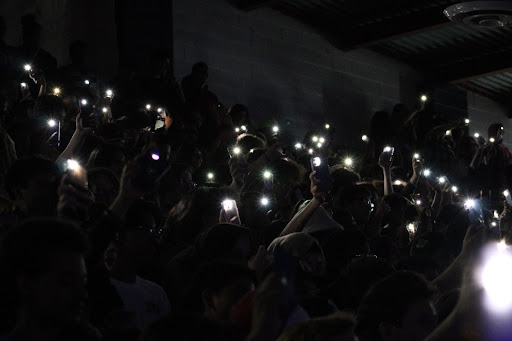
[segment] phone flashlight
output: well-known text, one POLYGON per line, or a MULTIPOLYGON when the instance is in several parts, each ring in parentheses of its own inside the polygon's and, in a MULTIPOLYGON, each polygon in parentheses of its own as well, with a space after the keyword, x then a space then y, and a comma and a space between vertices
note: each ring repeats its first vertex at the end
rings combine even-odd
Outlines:
POLYGON ((61 89, 57 87, 56 86, 53 90, 54 95, 58 95, 57 96, 61 93, 61 89))
POLYGON ((344 159, 344 163, 345 165, 350 167, 351 166, 352 166, 354 161, 353 160, 352 158, 348 157, 344 159))
POLYGON ((20 84, 21 88, 23 89, 27 89, 28 87, 27 83, 23 82, 21 83, 20 84))
POLYGON ((240 132, 240 128, 236 127, 235 130, 236 133, 239 133, 240 132))
POLYGON ((242 152, 240 147, 234 147, 233 150, 234 155, 240 155, 241 153, 242 152))
POLYGON ((493 216, 495 219, 499 219, 499 215, 498 211, 494 210, 493 212, 493 216))
POLYGON ((465 123, 466 125, 470 123, 470 119, 466 118, 465 121, 465 123))
POLYGON ((209 180, 213 180, 214 178, 214 173, 210 172, 208 172, 207 175, 207 179, 209 180))
POLYGON ((319 141, 320 143, 324 143, 325 142, 325 138, 321 137, 320 136, 319 141))
POLYGON ((464 203, 464 207, 467 211, 468 210, 475 208, 475 204, 476 204, 474 199, 467 199, 464 203))
POLYGON ((451 189, 453 193, 457 193, 458 191, 458 187, 456 186, 452 186, 452 188, 451 189))
POLYGON ((414 159, 419 160, 420 160, 420 154, 419 153, 415 153, 413 156, 414 159))
POLYGON ((245 132, 246 130, 247 132, 247 127, 244 125, 243 125, 239 128, 241 128, 241 130, 245 132))
POLYGON ((270 171, 266 170, 267 171, 264 171, 263 175, 264 179, 268 179, 272 178, 272 173, 270 171))
POLYGON ((310 148, 308 151, 308 152, 311 156, 314 152, 314 150, 310 148))
POLYGON ((151 105, 150 104, 146 104, 145 108, 148 110, 152 109, 151 108, 151 105))
POLYGON ((438 182, 441 184, 443 184, 447 182, 447 178, 444 176, 442 176, 438 178, 438 182))
POLYGON ((475 133, 474 136, 475 138, 479 138, 480 136, 480 134, 479 133, 475 133))
POLYGON ((322 148, 323 144, 322 143, 318 143, 317 146, 318 148, 322 148))
POLYGON ((446 130, 445 135, 450 136, 451 136, 451 130, 446 130))
POLYGON ((362 139, 363 142, 368 142, 369 140, 368 136, 366 135, 362 135, 361 139, 362 139))
POLYGON ((272 127, 272 131, 275 133, 278 133, 279 131, 279 127, 276 125, 272 127))
POLYGON ((313 158, 313 164, 315 167, 319 167, 320 166, 322 162, 321 163, 321 159, 320 157, 317 157, 313 158))
POLYGON ((313 142, 318 142, 319 138, 317 136, 313 136, 312 139, 313 142))
POLYGON ((233 204, 233 200, 229 199, 227 199, 223 201, 222 204, 224 211, 228 211, 232 210, 234 206, 233 204))
POLYGON ((503 194, 504 195, 506 200, 508 204, 512 206, 512 197, 510 192, 508 189, 504 191, 503 194))
POLYGON ((164 110, 162 108, 158 108, 157 111, 159 113, 160 113, 164 110))
POLYGON ((398 186, 402 185, 402 181, 400 180, 395 180, 394 183, 394 185, 398 186))
POLYGON ((410 223, 407 225, 407 229, 410 234, 415 234, 416 232, 416 227, 414 223, 410 223))
POLYGON ((426 177, 429 177, 431 175, 431 171, 430 169, 426 169, 423 171, 423 175, 426 177))
POLYGON ((497 226, 497 222, 493 221, 492 223, 491 221, 491 225, 492 227, 496 227, 497 226))
POLYGON ((109 98, 113 97, 113 90, 109 89, 107 89, 105 95, 108 99, 109 98))
POLYGON ((28 72, 30 72, 32 70, 32 66, 29 64, 25 64, 24 66, 24 70, 28 72))
POLYGON ((260 201, 260 204, 263 206, 268 206, 269 202, 270 202, 268 198, 266 197, 262 197, 260 201))
POLYGON ((420 98, 422 102, 426 102, 428 99, 429 98, 425 95, 422 95, 420 98))
POLYGON ((300 143, 296 143, 295 145, 295 149, 299 150, 302 149, 302 144, 300 143))
POLYGON ((383 152, 390 153, 388 152, 393 152, 394 150, 394 148, 389 146, 385 146, 387 147, 384 147, 383 152))
POLYGON ((68 160, 67 161, 67 169, 72 170, 70 171, 74 171, 76 170, 80 167, 79 163, 75 160, 70 159, 68 160))
POLYGON ((422 203, 423 202, 419 199, 418 199, 415 201, 416 205, 420 206, 422 203))
POLYGON ((496 142, 495 141, 495 138, 492 138, 492 137, 488 140, 492 143, 496 142))
POLYGON ((49 121, 48 119, 48 126, 50 127, 54 127, 58 124, 57 123, 54 119, 50 119, 49 121))
POLYGON ((108 111, 107 107, 103 107, 102 110, 103 113, 107 113, 108 111))
POLYGON ((325 124, 325 129, 330 129, 330 124, 325 124))
POLYGON ((156 153, 152 153, 151 156, 152 160, 156 161, 160 160, 160 155, 156 153))

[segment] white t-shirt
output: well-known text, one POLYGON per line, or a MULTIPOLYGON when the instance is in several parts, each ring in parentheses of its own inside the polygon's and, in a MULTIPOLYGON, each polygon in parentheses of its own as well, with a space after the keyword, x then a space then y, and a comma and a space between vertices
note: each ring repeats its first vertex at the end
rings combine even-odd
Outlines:
POLYGON ((163 316, 169 314, 170 310, 169 301, 165 291, 158 284, 141 278, 137 276, 135 283, 127 283, 111 278, 111 282, 116 288, 123 302, 124 308, 127 312, 132 313, 135 319, 134 323, 139 330, 142 330, 154 321, 163 316))

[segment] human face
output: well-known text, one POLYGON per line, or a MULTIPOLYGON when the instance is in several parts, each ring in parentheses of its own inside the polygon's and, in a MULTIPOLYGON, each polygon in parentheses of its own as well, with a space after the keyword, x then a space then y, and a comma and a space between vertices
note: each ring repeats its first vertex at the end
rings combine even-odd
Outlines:
POLYGON ((68 325, 76 322, 80 319, 84 309, 87 296, 86 285, 87 275, 84 258, 82 254, 74 252, 62 252, 56 254, 51 258, 50 263, 44 273, 32 280, 28 294, 29 300, 28 305, 35 318, 42 320, 47 326, 56 327, 68 325))
POLYGON ((234 305, 248 292, 254 290, 255 286, 253 282, 248 279, 242 278, 235 281, 229 285, 223 288, 212 296, 212 302, 215 316, 220 319, 228 319, 231 310, 234 305))

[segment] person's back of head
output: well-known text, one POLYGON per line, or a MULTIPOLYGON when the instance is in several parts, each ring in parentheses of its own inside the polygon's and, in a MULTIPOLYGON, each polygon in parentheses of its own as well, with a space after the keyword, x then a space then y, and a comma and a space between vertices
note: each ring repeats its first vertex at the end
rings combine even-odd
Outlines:
POLYGON ((349 186, 357 183, 361 180, 359 175, 353 171, 347 169, 342 165, 336 165, 331 167, 331 176, 333 180, 333 187, 331 190, 332 195, 335 196, 339 195, 343 189, 349 186))
POLYGON ((437 322, 437 317, 432 304, 433 290, 427 281, 417 274, 406 271, 399 271, 381 280, 372 287, 360 303, 357 313, 356 333, 361 341, 377 341, 422 340, 434 329, 437 322))
POLYGON ((71 223, 55 219, 35 219, 28 220, 9 232, 2 244, 0 258, 0 265, 3 273, 2 282, 3 292, 5 296, 3 302, 4 307, 16 308, 28 320, 24 323, 42 323, 43 327, 58 328, 73 325, 80 319, 84 302, 86 297, 85 280, 86 274, 84 258, 87 248, 86 239, 80 230, 71 223))
POLYGON ((206 318, 198 314, 175 314, 157 320, 144 330, 140 337, 140 341, 166 341, 170 340, 193 341, 213 341, 217 340, 236 341, 243 339, 243 337, 237 329, 231 325, 206 318))
POLYGON ((322 341, 329 340, 350 341, 354 341, 355 339, 353 332, 354 322, 350 317, 333 317, 326 317, 313 319, 299 323, 291 327, 281 334, 277 340, 278 341, 322 341))

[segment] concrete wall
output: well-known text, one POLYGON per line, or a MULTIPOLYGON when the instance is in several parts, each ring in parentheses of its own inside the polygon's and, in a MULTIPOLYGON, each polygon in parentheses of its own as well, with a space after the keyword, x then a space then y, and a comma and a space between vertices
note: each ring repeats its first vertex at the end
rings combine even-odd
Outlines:
POLYGON ((362 133, 366 132, 371 115, 376 110, 391 109, 394 104, 401 102, 412 104, 417 98, 416 86, 421 78, 409 67, 370 51, 361 50, 345 53, 335 48, 309 27, 270 9, 260 9, 249 12, 240 11, 223 0, 175 0, 173 9, 174 23, 174 56, 176 77, 181 78, 189 73, 194 62, 205 61, 210 65, 210 88, 227 107, 239 102, 248 105, 252 115, 260 119, 278 119, 287 131, 300 136, 310 129, 322 126, 327 121, 345 133, 339 136, 340 143, 359 140, 362 133))

